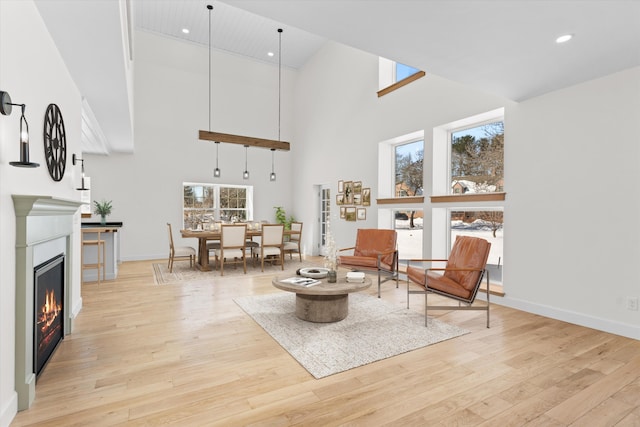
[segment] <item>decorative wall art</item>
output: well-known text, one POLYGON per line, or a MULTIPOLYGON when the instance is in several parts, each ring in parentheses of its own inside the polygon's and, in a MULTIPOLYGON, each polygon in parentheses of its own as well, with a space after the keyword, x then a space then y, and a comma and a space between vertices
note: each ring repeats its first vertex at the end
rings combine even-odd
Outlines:
POLYGON ((340 207, 340 218, 349 221, 366 220, 366 208, 357 206, 371 206, 371 189, 368 187, 363 187, 362 181, 338 180, 338 184, 336 198, 336 205, 340 207))
POLYGON ((345 210, 345 217, 346 221, 356 221, 356 208, 354 207, 346 207, 345 210))
POLYGON ((366 220, 366 209, 364 208, 357 208, 357 220, 366 220))

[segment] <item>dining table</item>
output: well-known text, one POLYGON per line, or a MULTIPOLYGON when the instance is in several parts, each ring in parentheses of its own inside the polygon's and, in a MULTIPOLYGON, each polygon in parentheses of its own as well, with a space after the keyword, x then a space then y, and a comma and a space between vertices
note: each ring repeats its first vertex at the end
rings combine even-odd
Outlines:
MULTIPOLYGON (((180 232, 183 238, 196 238, 198 239, 196 267, 202 271, 211 271, 212 269, 209 260, 209 252, 207 248, 207 241, 211 240, 220 241, 221 237, 221 230, 197 230, 181 229, 180 232)), ((246 238, 262 237, 262 229, 247 228, 246 233, 246 238)), ((294 231, 284 229, 284 235, 287 236, 295 235, 301 233, 294 231)))

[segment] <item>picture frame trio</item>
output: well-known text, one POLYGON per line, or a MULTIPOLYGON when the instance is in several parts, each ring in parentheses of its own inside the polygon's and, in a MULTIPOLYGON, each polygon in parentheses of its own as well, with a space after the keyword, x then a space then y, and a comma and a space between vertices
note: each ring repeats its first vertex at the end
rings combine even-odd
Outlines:
POLYGON ((336 203, 340 209, 340 218, 349 221, 366 220, 366 206, 371 206, 371 190, 369 187, 363 188, 362 181, 354 181, 338 180, 338 193, 336 196, 336 203))

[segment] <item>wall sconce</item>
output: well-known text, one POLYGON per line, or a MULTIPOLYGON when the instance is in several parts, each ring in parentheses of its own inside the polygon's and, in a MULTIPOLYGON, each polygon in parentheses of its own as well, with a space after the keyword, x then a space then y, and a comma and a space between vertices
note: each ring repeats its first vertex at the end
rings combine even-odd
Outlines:
POLYGON ((250 176, 247 165, 247 157, 248 145, 244 145, 245 149, 245 169, 243 173, 243 179, 247 180, 249 177, 250 176))
POLYGON ((29 137, 28 124, 24 115, 26 106, 25 104, 16 104, 11 102, 11 98, 8 92, 0 91, 0 113, 3 115, 10 115, 12 111, 12 106, 21 106, 20 129, 20 161, 10 162, 10 165, 18 167, 28 167, 32 168, 39 167, 38 163, 29 162, 29 137))
POLYGON ((78 161, 81 163, 81 171, 82 175, 81 186, 80 188, 77 188, 77 190, 82 191, 88 190, 90 189, 85 187, 85 177, 84 160, 80 158, 76 157, 75 152, 72 156, 72 164, 75 166, 78 161))

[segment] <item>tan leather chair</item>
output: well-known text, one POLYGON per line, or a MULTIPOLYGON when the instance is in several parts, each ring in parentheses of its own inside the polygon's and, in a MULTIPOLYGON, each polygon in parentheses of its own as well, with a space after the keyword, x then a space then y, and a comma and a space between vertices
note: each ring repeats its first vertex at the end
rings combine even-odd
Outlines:
POLYGON ((409 308, 409 294, 425 294, 425 327, 427 324, 427 309, 454 310, 487 310, 487 328, 489 328, 489 276, 486 265, 491 245, 488 241, 480 238, 465 236, 458 236, 452 248, 449 258, 444 260, 410 259, 407 265, 407 308, 409 308), (451 298, 459 302, 458 306, 429 306, 427 296, 431 293, 451 298), (487 278, 487 303, 479 306, 472 306, 485 274, 487 278), (426 268, 422 265, 417 264, 427 262, 446 262, 446 266, 442 268, 426 268), (410 290, 411 282, 416 284, 422 289, 418 290, 410 290))
POLYGON ((383 229, 357 229, 356 243, 354 247, 339 249, 339 252, 344 251, 353 250, 353 255, 340 255, 339 260, 340 266, 349 268, 355 271, 376 271, 378 275, 378 296, 380 299, 381 284, 389 280, 395 280, 398 288, 398 265, 397 234, 395 230, 383 229))
POLYGON ((172 234, 172 228, 170 223, 167 222, 170 247, 170 252, 169 256, 168 265, 169 272, 172 272, 173 263, 175 258, 189 258, 190 263, 190 267, 193 267, 196 257, 196 251, 193 247, 187 246, 175 247, 172 234))
POLYGON ((284 242, 284 252, 290 254, 290 259, 292 259, 292 254, 296 251, 299 255, 299 259, 302 263, 301 252, 301 235, 303 226, 303 222, 291 222, 291 234, 288 242, 284 242))

